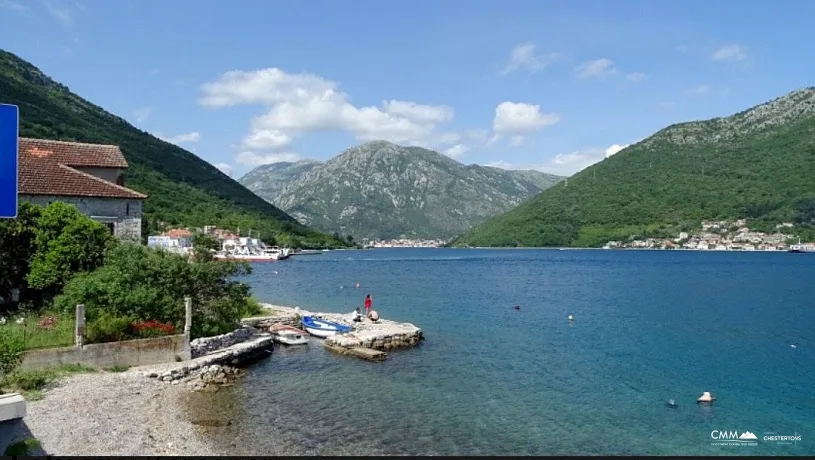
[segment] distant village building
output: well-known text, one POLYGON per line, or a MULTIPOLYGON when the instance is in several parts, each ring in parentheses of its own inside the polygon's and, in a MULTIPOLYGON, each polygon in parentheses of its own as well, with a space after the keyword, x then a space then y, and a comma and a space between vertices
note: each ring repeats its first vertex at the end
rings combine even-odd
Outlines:
POLYGON ((141 241, 142 203, 148 196, 124 187, 124 171, 129 167, 118 146, 68 142, 26 138, 19 138, 19 200, 45 206, 55 201, 60 201, 76 206, 80 212, 108 227, 113 235, 122 240, 141 241))
POLYGON ((166 249, 172 252, 183 253, 188 253, 192 246, 192 232, 186 229, 171 229, 163 234, 155 236, 149 236, 147 241, 148 247, 166 249))

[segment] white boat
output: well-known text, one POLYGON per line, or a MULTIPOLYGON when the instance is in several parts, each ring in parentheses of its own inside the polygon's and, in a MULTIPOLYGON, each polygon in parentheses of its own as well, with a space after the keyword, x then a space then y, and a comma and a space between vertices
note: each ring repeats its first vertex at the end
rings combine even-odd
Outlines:
POLYGON ((815 245, 809 244, 802 244, 799 237, 798 243, 791 246, 789 250, 790 253, 815 253, 815 245))
POLYGON ((351 331, 353 327, 342 324, 309 316, 304 316, 301 320, 302 323, 307 332, 315 336, 323 338, 332 336, 338 334, 346 333, 351 331))
POLYGON ((306 332, 291 326, 276 325, 269 328, 274 341, 286 345, 299 345, 308 343, 308 336, 306 332))
POLYGON ((233 259, 254 262, 270 262, 280 260, 282 252, 278 249, 268 247, 257 238, 241 237, 237 239, 228 239, 223 241, 221 251, 215 254, 215 259, 222 260, 233 259))

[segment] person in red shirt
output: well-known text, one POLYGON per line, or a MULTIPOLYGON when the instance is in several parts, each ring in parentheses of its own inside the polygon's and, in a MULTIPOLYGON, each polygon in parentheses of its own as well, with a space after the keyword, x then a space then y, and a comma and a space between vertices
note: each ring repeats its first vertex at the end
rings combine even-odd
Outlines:
POLYGON ((366 299, 365 297, 364 305, 366 312, 366 316, 368 315, 371 309, 372 305, 372 299, 370 294, 367 294, 366 299))

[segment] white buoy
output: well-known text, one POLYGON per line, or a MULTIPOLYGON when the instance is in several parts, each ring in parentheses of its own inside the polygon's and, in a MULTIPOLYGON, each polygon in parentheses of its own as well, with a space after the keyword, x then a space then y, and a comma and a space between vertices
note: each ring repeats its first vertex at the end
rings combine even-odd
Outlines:
POLYGON ((794 344, 791 344, 791 348, 795 349, 798 347, 794 344))
POLYGON ((573 321, 574 320, 574 316, 570 314, 569 316, 568 314, 568 319, 569 321, 573 321))
POLYGON ((705 391, 697 400, 698 403, 710 403, 714 401, 715 399, 711 394, 710 392, 705 391))

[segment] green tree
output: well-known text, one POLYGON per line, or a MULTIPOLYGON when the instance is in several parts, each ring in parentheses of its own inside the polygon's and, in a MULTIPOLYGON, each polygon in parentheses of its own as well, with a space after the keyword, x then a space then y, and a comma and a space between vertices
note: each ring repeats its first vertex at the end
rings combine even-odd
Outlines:
POLYGON ((54 300, 59 309, 70 311, 79 303, 85 304, 88 323, 112 320, 104 315, 143 321, 155 320, 172 323, 179 330, 184 326, 184 296, 191 296, 193 304, 192 338, 215 335, 229 332, 239 327, 240 319, 249 301, 250 291, 248 286, 232 279, 250 273, 249 264, 227 261, 196 261, 192 263, 184 256, 133 244, 123 244, 109 251, 105 265, 93 272, 79 275, 67 283, 62 294, 54 300))
POLYGON ((30 271, 27 276, 29 287, 43 291, 48 295, 55 295, 76 273, 92 271, 103 264, 107 249, 114 245, 114 240, 106 227, 81 214, 76 207, 57 201, 47 206, 37 220, 34 243, 35 250, 31 260, 30 271))
POLYGON ((9 305, 13 289, 19 289, 21 301, 27 297, 27 286, 26 277, 29 271, 31 258, 35 251, 34 241, 37 222, 41 212, 41 208, 23 201, 18 208, 18 216, 14 219, 0 220, 0 311, 7 310, 3 305, 9 305))
POLYGON ((211 251, 217 251, 221 246, 220 242, 214 237, 208 234, 202 233, 196 233, 192 239, 193 249, 196 262, 210 262, 214 260, 214 255, 211 251))

